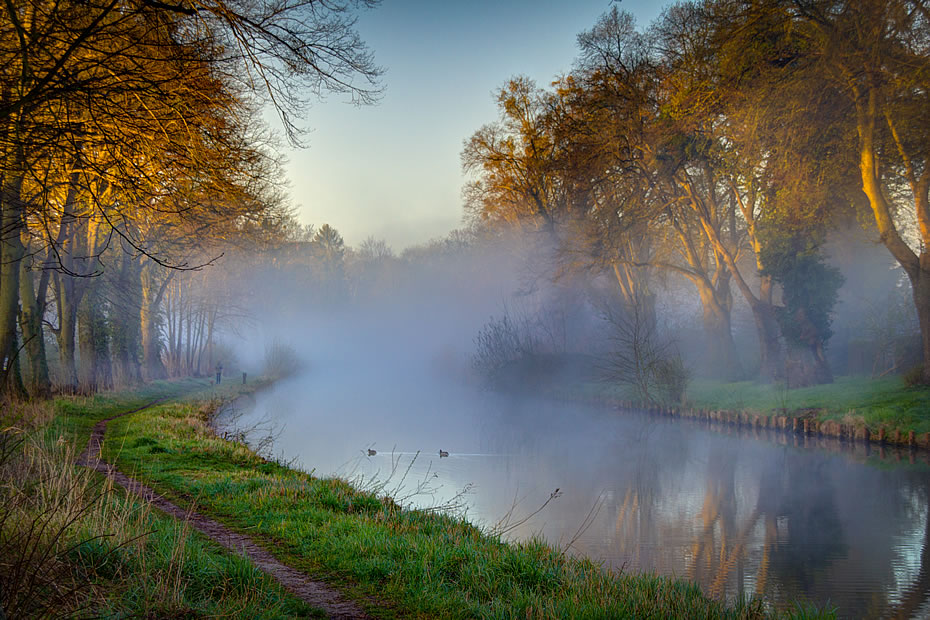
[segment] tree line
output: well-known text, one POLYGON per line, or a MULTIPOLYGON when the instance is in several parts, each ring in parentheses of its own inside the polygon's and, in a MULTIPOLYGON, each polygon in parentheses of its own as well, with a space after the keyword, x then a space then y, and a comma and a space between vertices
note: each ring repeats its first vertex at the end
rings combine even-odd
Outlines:
POLYGON ((823 246, 831 231, 848 222, 863 221, 887 249, 901 271, 888 270, 888 279, 906 273, 919 323, 923 358, 922 381, 930 381, 930 32, 930 7, 922 0, 707 0, 674 4, 645 29, 638 28, 632 16, 615 7, 577 37, 580 53, 571 71, 543 89, 525 77, 515 77, 497 93, 499 118, 476 131, 465 143, 461 161, 471 179, 464 196, 470 217, 489 225, 537 231, 557 250, 564 269, 611 276, 624 306, 639 315, 654 316, 660 281, 672 276, 688 281, 699 299, 713 367, 724 379, 741 376, 731 325, 735 291, 751 310, 759 346, 761 379, 795 384, 831 382, 833 376, 824 351, 831 335, 831 312, 844 278, 824 257, 823 246))
POLYGON ((363 0, 279 0, 229 3, 222 0, 63 0, 12 0, 0 14, 0 392, 43 396, 51 390, 46 344, 55 343, 61 389, 87 391, 202 366, 219 313, 217 302, 194 304, 194 296, 181 294, 180 285, 193 286, 194 279, 178 275, 208 265, 231 246, 265 243, 290 222, 273 136, 259 118, 264 105, 274 108, 289 140, 298 144, 303 130, 299 120, 310 97, 325 91, 343 93, 362 104, 378 99, 380 69, 354 29, 355 10, 375 3, 363 0))

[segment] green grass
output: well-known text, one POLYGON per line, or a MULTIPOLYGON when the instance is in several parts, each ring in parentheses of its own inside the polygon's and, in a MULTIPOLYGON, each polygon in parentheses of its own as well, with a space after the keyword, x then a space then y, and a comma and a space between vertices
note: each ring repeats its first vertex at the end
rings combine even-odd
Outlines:
POLYGON ((697 585, 651 575, 609 574, 592 561, 569 558, 539 540, 510 545, 458 518, 427 512, 402 510, 391 500, 360 492, 341 480, 316 478, 263 459, 241 444, 212 436, 206 424, 209 403, 169 403, 111 422, 104 448, 105 458, 181 503, 190 504, 239 530, 257 537, 281 559, 316 576, 340 585, 345 591, 370 602, 369 612, 379 617, 522 618, 630 618, 635 617, 760 618, 777 616, 757 602, 728 606, 704 596, 697 585))
POLYGON ((185 395, 210 389, 210 380, 192 378, 178 381, 155 381, 134 389, 98 393, 91 396, 58 396, 52 402, 56 415, 47 428, 47 432, 67 436, 80 445, 85 445, 93 427, 99 420, 146 405, 154 400, 162 398, 180 398, 185 395))
MULTIPOLYGON (((224 617, 272 618, 289 617, 326 617, 290 594, 245 559, 231 553, 143 501, 110 484, 102 475, 72 464, 77 453, 82 450, 96 421, 164 397, 185 398, 198 391, 201 399, 215 392, 204 380, 153 383, 138 390, 107 393, 91 397, 59 397, 53 401, 6 406, 0 413, 0 449, 0 482, 0 584, 0 607, 7 617, 71 616, 116 618, 135 617, 165 618, 224 617)), ((232 387, 217 391, 221 396, 237 389, 232 387)))
MULTIPOLYGON (((930 387, 907 387, 899 376, 874 379, 863 377, 838 377, 833 384, 786 390, 783 385, 748 382, 727 383, 701 379, 694 380, 689 384, 685 397, 685 407, 709 410, 743 411, 763 415, 808 415, 812 413, 821 420, 838 420, 854 424, 864 424, 874 431, 883 426, 890 431, 898 429, 904 432, 914 430, 917 434, 930 432, 930 387)), ((588 383, 567 387, 560 393, 567 396, 598 397, 635 402, 636 398, 630 387, 621 384, 588 383)))
POLYGON ((105 500, 112 503, 111 513, 129 510, 138 513, 131 524, 101 537, 99 527, 86 526, 77 529, 69 538, 83 542, 73 544, 66 555, 84 580, 95 585, 95 592, 101 595, 92 608, 93 616, 170 618, 183 617, 232 617, 265 618, 294 617, 326 617, 284 591, 279 585, 244 558, 229 553, 211 541, 172 518, 149 510, 145 504, 117 490, 105 500))

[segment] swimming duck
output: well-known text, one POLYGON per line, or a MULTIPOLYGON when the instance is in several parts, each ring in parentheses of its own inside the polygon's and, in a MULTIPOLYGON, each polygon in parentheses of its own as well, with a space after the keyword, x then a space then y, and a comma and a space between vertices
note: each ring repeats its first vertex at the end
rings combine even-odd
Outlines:
POLYGON ((449 456, 449 452, 441 449, 439 451, 439 456, 440 458, 447 457, 449 456))
POLYGON ((377 451, 373 449, 369 448, 367 451, 368 456, 375 456, 377 453, 377 451))

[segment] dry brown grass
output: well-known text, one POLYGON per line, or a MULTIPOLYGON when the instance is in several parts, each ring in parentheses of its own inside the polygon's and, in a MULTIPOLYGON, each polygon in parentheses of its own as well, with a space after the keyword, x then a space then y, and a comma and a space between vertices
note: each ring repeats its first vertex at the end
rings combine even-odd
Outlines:
POLYGON ((50 401, 22 401, 5 399, 0 402, 0 432, 9 433, 23 433, 30 432, 48 425, 55 416, 54 404, 50 401))
MULTIPOLYGON (((147 537, 152 531, 151 504, 138 500, 130 500, 107 479, 75 464, 78 447, 61 439, 46 439, 41 432, 28 433, 25 429, 39 429, 47 419, 45 407, 21 407, 19 423, 7 425, 0 434, 0 605, 7 617, 39 617, 51 614, 56 616, 92 612, 90 605, 106 596, 95 583, 97 565, 117 554, 128 554, 139 559, 131 577, 151 584, 148 605, 163 609, 176 605, 183 597, 185 547, 190 534, 189 527, 180 527, 166 566, 150 567, 146 560, 147 537), (105 550, 90 559, 80 552, 86 545, 97 544, 105 550)), ((111 582, 130 575, 110 574, 111 582)))

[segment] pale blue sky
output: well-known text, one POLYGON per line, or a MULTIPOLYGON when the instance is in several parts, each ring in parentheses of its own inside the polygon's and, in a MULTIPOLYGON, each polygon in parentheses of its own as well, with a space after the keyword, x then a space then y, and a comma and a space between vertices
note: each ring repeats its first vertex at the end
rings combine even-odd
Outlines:
MULTIPOLYGON (((384 0, 378 8, 361 13, 357 29, 375 53, 377 63, 386 69, 384 99, 376 106, 355 107, 336 95, 313 105, 305 122, 311 129, 306 150, 288 150, 288 175, 293 200, 302 223, 328 223, 340 231, 349 245, 356 245, 369 235, 386 240, 396 250, 440 236, 461 224, 462 213, 460 152, 464 141, 481 126, 495 119, 497 113, 492 93, 514 75, 525 74, 544 86, 570 69, 577 52, 576 34, 591 27, 611 6, 609 0, 582 0, 565 2, 522 0, 514 2, 481 0, 463 1, 384 0)), ((648 24, 668 2, 637 0, 624 0, 618 6, 635 14, 641 27, 648 24)))

